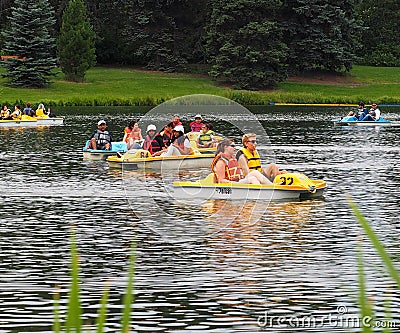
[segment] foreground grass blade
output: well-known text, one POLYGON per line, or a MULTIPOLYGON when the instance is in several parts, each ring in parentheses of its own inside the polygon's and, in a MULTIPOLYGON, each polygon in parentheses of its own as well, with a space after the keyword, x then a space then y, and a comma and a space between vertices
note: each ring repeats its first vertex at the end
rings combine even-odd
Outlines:
POLYGON ((82 331, 82 321, 81 317, 82 311, 80 299, 79 280, 79 264, 77 250, 75 235, 73 231, 71 231, 71 284, 69 293, 68 304, 67 318, 66 325, 66 333, 74 332, 79 333, 82 331))
POLYGON ((135 268, 135 260, 136 254, 135 247, 133 244, 131 247, 130 259, 129 262, 128 283, 125 295, 124 296, 124 306, 122 320, 122 333, 129 333, 130 331, 130 320, 131 308, 133 300, 133 287, 135 268))
POLYGON ((97 333, 102 333, 104 332, 104 328, 107 316, 107 307, 109 291, 109 286, 107 285, 105 290, 104 291, 101 301, 101 305, 98 312, 97 323, 97 333))
MULTIPOLYGON (((358 247, 358 257, 357 255, 358 263, 358 268, 359 290, 359 302, 361 309, 361 314, 362 318, 373 318, 373 313, 371 303, 370 303, 366 294, 366 285, 365 280, 364 267, 362 251, 362 245, 360 240, 358 247)), ((362 333, 368 333, 372 332, 372 325, 366 326, 363 319, 362 324, 362 333)), ((368 324, 372 324, 372 322, 368 322, 368 324)))
POLYGON ((60 287, 56 286, 56 291, 53 296, 54 302, 54 317, 53 332, 55 333, 59 333, 61 332, 60 315, 60 297, 59 288, 60 287))
POLYGON ((349 199, 349 204, 358 220, 367 235, 384 263, 390 275, 396 282, 399 289, 400 289, 400 278, 399 274, 394 266, 390 257, 386 251, 384 247, 364 217, 357 208, 355 204, 349 199))

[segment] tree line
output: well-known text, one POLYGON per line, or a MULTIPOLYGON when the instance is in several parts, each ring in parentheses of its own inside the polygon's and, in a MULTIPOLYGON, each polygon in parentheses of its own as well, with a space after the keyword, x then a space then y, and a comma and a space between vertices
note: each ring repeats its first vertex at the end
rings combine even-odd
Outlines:
MULTIPOLYGON (((291 75, 314 69, 333 71, 349 71, 354 64, 381 66, 400 66, 399 24, 400 4, 398 0, 199 0, 112 0, 103 2, 91 0, 27 0, 31 7, 39 3, 39 22, 46 21, 42 29, 47 29, 48 37, 41 37, 48 41, 55 40, 54 47, 42 48, 48 52, 47 58, 57 59, 63 70, 68 64, 61 60, 74 56, 70 48, 78 45, 82 48, 93 40, 94 56, 90 51, 78 56, 86 61, 82 66, 83 72, 95 63, 104 64, 139 66, 154 70, 171 71, 193 71, 195 67, 204 70, 213 78, 233 84, 238 89, 260 89, 273 87, 291 75), (85 7, 81 15, 72 14, 64 15, 71 2, 82 2, 85 7)), ((15 35, 15 12, 24 1, 18 0, 1 0, 0 5, 0 28, 2 35, 0 41, 1 51, 18 51, 18 45, 10 50, 7 38, 11 30, 15 35)), ((32 17, 27 18, 22 10, 16 24, 22 26, 36 20, 32 17)), ((66 79, 77 80, 82 79, 79 72, 68 75, 66 79)), ((32 40, 38 29, 34 24, 30 29, 32 40)), ((22 48, 27 47, 22 39, 15 42, 22 48)), ((80 60, 75 57, 74 63, 80 60)))

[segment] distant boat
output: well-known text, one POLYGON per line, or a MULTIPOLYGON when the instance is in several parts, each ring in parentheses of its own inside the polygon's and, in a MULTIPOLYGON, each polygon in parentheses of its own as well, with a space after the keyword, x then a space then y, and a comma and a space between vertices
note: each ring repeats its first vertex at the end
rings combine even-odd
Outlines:
POLYGON ((25 127, 29 127, 50 126, 56 126, 63 125, 64 119, 63 117, 32 117, 24 115, 20 118, 22 119, 6 120, 0 120, 0 128, 6 128, 25 127))
POLYGON ((333 120, 332 121, 335 126, 391 126, 392 124, 390 120, 386 120, 382 118, 376 121, 367 121, 351 120, 347 120, 345 118, 341 119, 337 119, 333 120))

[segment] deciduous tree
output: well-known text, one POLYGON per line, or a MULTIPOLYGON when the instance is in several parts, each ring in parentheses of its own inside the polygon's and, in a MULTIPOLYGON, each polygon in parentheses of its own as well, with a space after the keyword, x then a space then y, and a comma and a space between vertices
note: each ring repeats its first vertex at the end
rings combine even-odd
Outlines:
POLYGON ((363 31, 361 41, 357 47, 357 52, 361 59, 360 63, 365 65, 380 66, 400 66, 400 4, 399 0, 360 0, 357 9, 357 13, 365 28, 363 31))

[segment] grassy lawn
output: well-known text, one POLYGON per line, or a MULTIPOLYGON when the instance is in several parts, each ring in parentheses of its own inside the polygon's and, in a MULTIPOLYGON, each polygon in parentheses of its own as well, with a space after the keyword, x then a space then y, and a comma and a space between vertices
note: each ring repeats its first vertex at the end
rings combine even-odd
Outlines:
POLYGON ((212 94, 231 98, 242 104, 266 104, 270 102, 291 103, 356 103, 361 100, 367 103, 374 101, 381 103, 400 103, 400 68, 379 68, 363 66, 354 66, 353 70, 345 75, 338 75, 339 80, 333 84, 323 77, 319 76, 318 80, 307 78, 301 82, 287 82, 280 84, 277 90, 258 92, 233 90, 218 84, 205 76, 176 73, 149 72, 131 68, 97 67, 92 69, 87 72, 85 83, 74 83, 64 81, 62 72, 58 74, 49 88, 43 89, 33 89, 11 88, 4 85, 6 79, 0 78, 0 103, 7 103, 11 105, 17 103, 23 104, 29 101, 34 104, 42 102, 48 105, 81 105, 85 106, 110 105, 155 105, 172 98, 190 94, 212 94))

